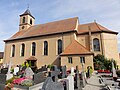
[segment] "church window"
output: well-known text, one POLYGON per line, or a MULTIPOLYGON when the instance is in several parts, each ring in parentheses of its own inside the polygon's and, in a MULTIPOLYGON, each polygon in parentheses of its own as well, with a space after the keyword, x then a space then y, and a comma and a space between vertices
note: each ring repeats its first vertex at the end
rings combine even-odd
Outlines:
POLYGON ((100 51, 100 46, 99 39, 95 38, 94 40, 93 38, 93 45, 94 51, 100 51))
POLYGON ((32 19, 30 19, 30 23, 32 26, 32 19))
POLYGON ((36 43, 34 41, 32 44, 32 56, 35 56, 36 48, 36 43))
POLYGON ((72 58, 73 57, 68 57, 68 63, 72 63, 71 64, 73 63, 72 58))
POLYGON ((25 50, 25 44, 22 44, 21 47, 21 56, 24 56, 25 50))
POLYGON ((25 23, 25 17, 23 17, 23 21, 21 22, 25 23))
POLYGON ((80 57, 80 63, 85 63, 85 57, 80 57))
POLYGON ((59 39, 58 42, 58 54, 62 53, 62 40, 59 39))
POLYGON ((44 55, 48 55, 48 42, 46 41, 44 41, 44 55))
POLYGON ((12 49, 11 56, 14 57, 15 55, 15 45, 12 45, 12 49))

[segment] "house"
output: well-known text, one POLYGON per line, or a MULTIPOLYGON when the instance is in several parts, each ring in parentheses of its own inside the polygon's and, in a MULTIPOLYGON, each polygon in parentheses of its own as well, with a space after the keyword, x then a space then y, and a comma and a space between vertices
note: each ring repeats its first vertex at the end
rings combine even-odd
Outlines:
POLYGON ((84 24, 80 24, 79 21, 78 17, 71 18, 52 22, 50 22, 43 24, 34 25, 35 17, 31 14, 29 9, 27 9, 24 13, 20 15, 20 19, 19 30, 13 36, 6 40, 4 40, 5 44, 5 49, 4 54, 5 52, 4 59, 4 63, 8 63, 10 59, 11 60, 13 65, 16 65, 24 63, 26 61, 32 65, 33 67, 38 66, 36 67, 40 67, 44 65, 54 65, 61 66, 66 65, 67 69, 69 69, 72 67, 76 67, 77 64, 79 68, 80 71, 82 68, 82 63, 84 63, 85 70, 88 66, 93 66, 93 56, 99 54, 105 55, 105 57, 115 59, 120 66, 119 58, 117 42, 117 34, 119 33, 110 30, 95 22, 84 24))

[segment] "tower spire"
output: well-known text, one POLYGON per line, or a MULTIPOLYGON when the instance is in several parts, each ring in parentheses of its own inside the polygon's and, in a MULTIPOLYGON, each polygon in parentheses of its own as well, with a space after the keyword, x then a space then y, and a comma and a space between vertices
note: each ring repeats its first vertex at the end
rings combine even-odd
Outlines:
POLYGON ((27 9, 29 9, 29 4, 27 4, 27 9))
POLYGON ((27 9, 24 13, 20 15, 20 23, 19 28, 20 32, 22 30, 27 30, 29 27, 34 25, 34 21, 35 19, 32 15, 29 9, 29 5, 28 3, 27 9))

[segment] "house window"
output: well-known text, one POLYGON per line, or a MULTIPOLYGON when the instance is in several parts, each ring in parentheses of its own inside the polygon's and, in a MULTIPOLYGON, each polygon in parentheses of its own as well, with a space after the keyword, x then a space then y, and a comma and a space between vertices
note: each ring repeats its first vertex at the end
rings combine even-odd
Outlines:
POLYGON ((25 23, 25 17, 23 17, 23 21, 21 22, 25 23))
POLYGON ((71 64, 73 63, 72 58, 73 57, 68 57, 68 63, 72 63, 71 64))
POLYGON ((48 55, 48 42, 46 41, 44 41, 44 55, 48 55))
POLYGON ((58 54, 62 53, 62 40, 59 39, 58 42, 58 54))
POLYGON ((34 41, 32 44, 32 56, 35 56, 36 48, 36 43, 34 41))
POLYGON ((14 57, 15 55, 15 45, 12 45, 12 49, 11 56, 14 57))
POLYGON ((30 19, 30 23, 32 26, 32 19, 30 19))
POLYGON ((85 57, 80 57, 80 63, 85 63, 85 57))
POLYGON ((95 38, 94 40, 93 38, 93 45, 94 51, 100 51, 100 46, 99 39, 95 38))
POLYGON ((25 50, 25 44, 22 44, 21 47, 21 56, 24 56, 25 50))

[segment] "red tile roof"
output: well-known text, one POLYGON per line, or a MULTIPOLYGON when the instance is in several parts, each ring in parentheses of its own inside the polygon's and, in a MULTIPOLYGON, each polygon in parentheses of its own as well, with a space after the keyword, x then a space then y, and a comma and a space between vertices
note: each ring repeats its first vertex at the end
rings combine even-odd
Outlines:
POLYGON ((89 31, 89 27, 92 33, 93 32, 102 32, 100 31, 105 32, 111 33, 118 34, 118 32, 115 32, 108 29, 95 22, 92 23, 84 24, 78 26, 78 34, 88 33, 89 31))
POLYGON ((60 55, 84 55, 93 54, 93 53, 89 51, 83 46, 81 44, 75 40, 74 39, 70 45, 67 46, 69 47, 66 47, 66 48, 62 54, 60 55))
POLYGON ((19 31, 13 35, 10 39, 5 40, 5 42, 7 41, 20 39, 25 38, 38 36, 49 35, 59 33, 68 32, 75 31, 79 34, 84 34, 89 32, 89 26, 91 30, 91 32, 105 32, 110 33, 117 34, 119 33, 110 30, 106 28, 95 22, 86 24, 79 25, 77 23, 78 21, 78 17, 74 17, 76 18, 71 18, 58 21, 46 23, 47 24, 41 24, 32 26, 26 30, 20 31, 19 31), (77 26, 78 25, 78 29, 79 30, 75 30, 77 26))
POLYGON ((37 60, 34 56, 30 56, 30 57, 25 60, 37 60))
POLYGON ((27 29, 29 30, 19 31, 15 34, 9 39, 8 40, 16 39, 21 38, 29 37, 33 36, 37 36, 49 34, 60 33, 65 32, 72 31, 76 29, 76 25, 77 23, 78 17, 74 17, 76 18, 71 18, 63 20, 52 22, 44 24, 35 25, 30 27, 30 28, 27 29))

